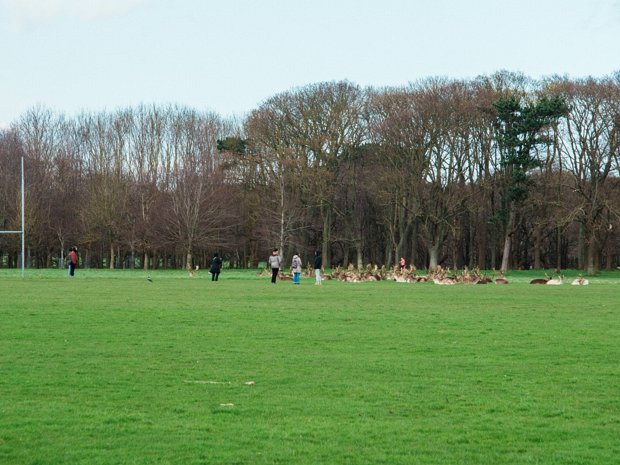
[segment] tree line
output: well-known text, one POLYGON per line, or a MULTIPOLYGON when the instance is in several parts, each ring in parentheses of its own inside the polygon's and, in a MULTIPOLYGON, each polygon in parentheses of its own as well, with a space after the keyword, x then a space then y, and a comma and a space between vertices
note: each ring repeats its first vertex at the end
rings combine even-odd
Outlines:
MULTIPOLYGON (((26 197, 25 227, 28 267, 63 266, 67 249, 79 246, 81 266, 117 268, 180 268, 206 265, 216 251, 233 267, 255 267, 265 261, 272 247, 279 247, 286 258, 298 253, 307 264, 316 249, 322 250, 324 266, 377 264, 392 266, 402 257, 421 269, 436 266, 495 268, 580 268, 590 273, 619 266, 618 233, 620 214, 620 72, 607 77, 574 79, 559 76, 536 81, 520 73, 500 72, 470 80, 427 78, 402 87, 364 88, 348 81, 315 83, 276 94, 238 120, 181 106, 142 106, 109 112, 83 113, 70 118, 45 108, 32 108, 0 134, 0 230, 21 229, 19 169, 21 156, 25 161, 26 197)), ((0 267, 18 267, 21 245, 18 235, 0 235, 0 267)))

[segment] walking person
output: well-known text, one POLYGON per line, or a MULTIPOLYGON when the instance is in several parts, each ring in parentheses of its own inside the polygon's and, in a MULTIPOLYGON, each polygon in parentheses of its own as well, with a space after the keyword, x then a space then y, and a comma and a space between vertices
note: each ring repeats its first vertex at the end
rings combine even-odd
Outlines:
POLYGON ((321 285, 322 283, 321 273, 322 263, 322 259, 321 252, 320 250, 316 250, 314 258, 314 265, 315 281, 315 285, 321 285))
POLYGON ((300 258, 296 253, 293 257, 291 265, 291 270, 293 274, 294 280, 293 278, 293 282, 296 286, 300 284, 300 279, 302 268, 302 262, 300 258))
POLYGON ((72 277, 74 276, 75 270, 78 264, 78 260, 77 247, 75 246, 71 247, 68 256, 68 275, 72 277))
POLYGON ((218 281, 219 275, 220 273, 223 260, 222 259, 219 255, 218 253, 215 253, 212 259, 211 264, 210 270, 212 277, 212 281, 218 281))
POLYGON ((282 261, 282 259, 279 254, 277 248, 274 248, 271 255, 268 260, 268 263, 272 270, 272 274, 271 283, 275 285, 277 277, 282 261))

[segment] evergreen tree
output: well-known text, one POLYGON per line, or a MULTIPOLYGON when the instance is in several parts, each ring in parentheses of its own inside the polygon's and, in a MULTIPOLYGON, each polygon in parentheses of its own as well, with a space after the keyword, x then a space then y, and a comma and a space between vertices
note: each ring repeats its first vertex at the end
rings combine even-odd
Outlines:
POLYGON ((529 180, 527 172, 538 166, 538 161, 532 152, 536 146, 548 145, 552 142, 544 130, 556 123, 569 110, 565 101, 561 96, 543 97, 536 102, 523 104, 515 95, 499 99, 492 104, 496 114, 495 125, 496 135, 501 154, 501 164, 504 174, 506 185, 504 200, 503 216, 506 222, 506 229, 501 269, 502 273, 508 269, 512 236, 515 228, 517 207, 527 196, 529 180))

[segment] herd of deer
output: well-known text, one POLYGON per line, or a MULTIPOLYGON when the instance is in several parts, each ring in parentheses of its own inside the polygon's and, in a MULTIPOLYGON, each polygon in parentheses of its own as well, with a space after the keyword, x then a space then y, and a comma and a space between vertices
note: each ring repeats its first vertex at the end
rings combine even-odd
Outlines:
MULTIPOLYGON (((563 284, 564 276, 560 275, 556 278, 552 278, 545 274, 545 278, 540 278, 531 280, 530 284, 555 285, 559 285, 563 284)), ((580 276, 574 279, 571 283, 571 285, 589 285, 589 280, 580 276)))
MULTIPOLYGON (((466 266, 462 272, 443 268, 440 266, 423 275, 418 275, 415 266, 400 269, 397 265, 389 271, 385 266, 369 265, 364 268, 357 268, 350 264, 346 269, 337 266, 331 274, 322 274, 323 279, 336 279, 346 282, 369 282, 387 280, 406 283, 432 282, 438 285, 471 284, 509 284, 508 278, 507 280, 501 272, 497 278, 487 276, 478 268, 470 270, 466 266)), ((550 277, 545 272, 545 277, 531 280, 529 284, 554 285, 562 285, 565 277, 556 270, 556 277, 550 277)), ((572 281, 571 285, 588 285, 589 281, 580 276, 572 281)), ((282 273, 278 276, 282 281, 292 280, 292 276, 282 273)), ((310 265, 304 274, 309 277, 314 276, 314 272, 310 265)), ((270 271, 264 270, 260 275, 271 276, 270 271)))

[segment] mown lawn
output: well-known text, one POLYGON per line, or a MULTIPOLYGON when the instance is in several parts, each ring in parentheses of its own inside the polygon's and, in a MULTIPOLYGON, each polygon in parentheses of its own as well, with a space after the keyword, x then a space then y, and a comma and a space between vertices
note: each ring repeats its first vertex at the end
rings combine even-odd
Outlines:
POLYGON ((620 271, 593 277, 590 286, 531 286, 525 283, 541 273, 511 273, 509 285, 444 286, 387 282, 354 284, 329 281, 319 288, 307 277, 299 287, 285 281, 274 285, 250 272, 224 271, 216 284, 203 272, 191 280, 184 272, 150 272, 152 284, 142 271, 79 270, 72 280, 62 271, 29 271, 23 280, 13 271, 0 271, 0 464, 296 464, 620 464, 620 271))

